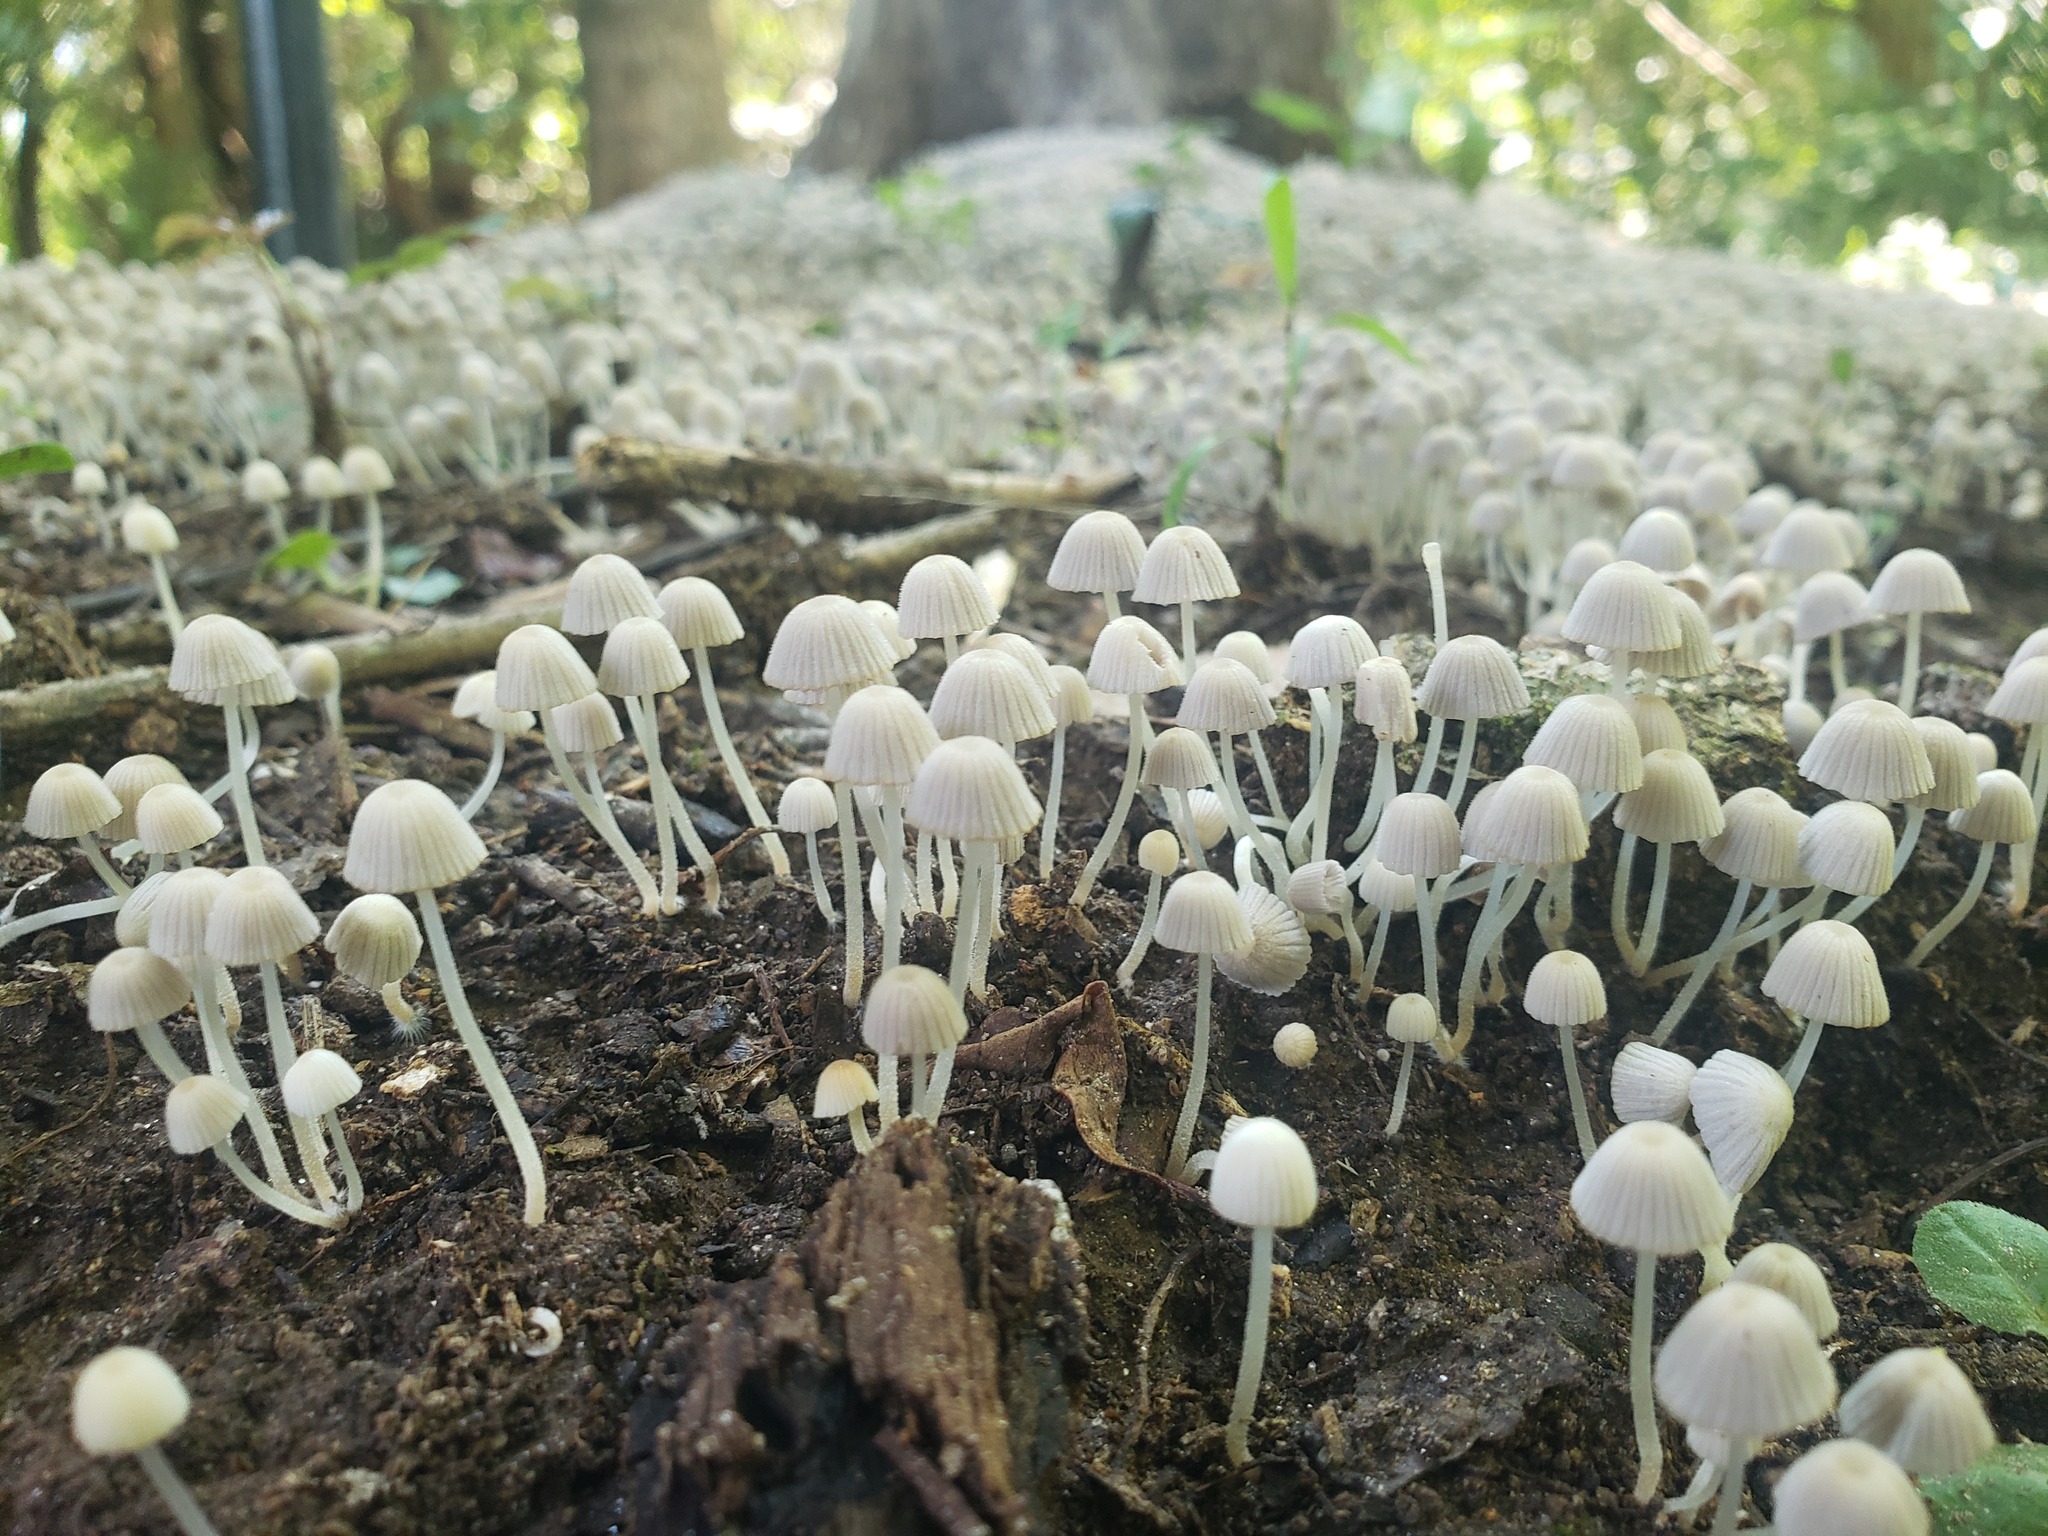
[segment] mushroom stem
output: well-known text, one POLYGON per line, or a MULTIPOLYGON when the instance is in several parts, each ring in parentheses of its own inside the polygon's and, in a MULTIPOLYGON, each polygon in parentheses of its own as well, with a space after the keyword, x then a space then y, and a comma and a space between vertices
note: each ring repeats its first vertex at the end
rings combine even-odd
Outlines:
POLYGON ((1383 907, 1378 912, 1373 939, 1358 986, 1358 1000, 1361 1007, 1369 1006, 1383 955, 1392 917, 1392 909, 1383 907))
POLYGON ((404 997, 401 991, 399 982, 394 981, 384 984, 380 991, 383 1002, 394 1023, 403 1028, 413 1025, 417 1017, 416 1011, 404 997))
POLYGON ((1039 860, 1039 878, 1042 883, 1049 879, 1055 855, 1059 814, 1063 786, 1066 727, 1061 725, 1054 733, 1044 814, 1040 831, 1039 860))
MULTIPOLYGON (((1824 913, 1826 899, 1834 893, 1826 886, 1816 886, 1810 894, 1775 916, 1767 916, 1767 910, 1779 893, 1770 891, 1738 931, 1720 958, 1724 964, 1742 951, 1775 936, 1794 923, 1803 925, 1824 913)), ((1703 952, 1649 971, 1644 978, 1647 982, 1658 983, 1688 974, 1708 960, 1703 952)))
POLYGON ((244 734, 241 704, 232 700, 222 705, 226 735, 229 789, 243 841, 246 862, 253 867, 267 864, 255 816, 244 754, 244 734))
POLYGON ((230 1041, 214 992, 214 962, 201 958, 192 963, 189 973, 197 1016, 208 1051, 210 1069, 248 1100, 247 1119, 261 1155, 267 1178, 278 1194, 293 1199, 294 1186, 272 1128, 230 1041))
POLYGON ((1643 1250, 1637 1254, 1630 1345, 1630 1382, 1634 1424, 1639 1456, 1639 1473, 1634 1492, 1638 1503, 1653 1500, 1661 1479, 1663 1455, 1652 1388, 1656 1253, 1643 1250))
MULTIPOLYGON (((2016 918, 2024 914, 2029 904, 2033 866, 2038 842, 2038 837, 2024 844, 2014 845, 2010 853, 2011 871, 2011 890, 2007 904, 2008 914, 2016 918)), ((2048 789, 2048 778, 2044 778, 2042 766, 2044 740, 2048 740, 2048 725, 2036 724, 2029 728, 2019 775, 2031 788, 2037 819, 2043 810, 2044 789, 2048 789)))
POLYGON ((1115 974, 1120 989, 1129 992, 1136 971, 1147 953, 1155 933, 1161 898, 1163 881, 1161 876, 1154 874, 1150 876, 1147 897, 1142 919, 1127 956, 1115 974))
POLYGON ((1730 948, 1742 919, 1753 881, 1746 877, 1739 880, 1722 923, 1709 947, 1698 957, 1687 983, 1669 1007, 1650 1037, 1650 1044, 1660 1046, 1670 1038, 1700 993, 1721 957, 1730 948))
MULTIPOLYGON (((1842 636, 1840 630, 1829 635, 1829 656, 1830 680, 1833 700, 1840 700, 1848 688, 1842 636)), ((1902 707, 1910 710, 1910 705, 1902 698, 1902 707)))
POLYGON ((1341 697, 1326 697, 1324 703, 1323 748, 1319 774, 1312 793, 1311 861, 1319 862, 1326 858, 1330 834, 1331 803, 1338 760, 1342 745, 1344 712, 1341 697))
POLYGON ((22 937, 49 927, 72 921, 119 911, 127 899, 125 895, 118 894, 82 902, 70 903, 17 919, 0 926, 0 948, 22 937))
POLYGON ((1197 833, 1188 791, 1168 788, 1162 791, 1181 845, 1185 863, 1188 868, 1198 870, 1207 868, 1207 861, 1197 833))
POLYGON ((360 1211, 364 1202, 364 1190, 359 1170, 349 1147, 345 1131, 337 1110, 329 1110, 323 1117, 325 1128, 332 1139, 337 1159, 342 1171, 347 1191, 345 1209, 350 1212, 360 1211))
POLYGON ((1264 751, 1260 733, 1257 729, 1246 732, 1254 762, 1255 768, 1267 801, 1269 814, 1283 826, 1286 822, 1286 813, 1270 763, 1264 751))
POLYGON ((383 520, 378 492, 366 490, 363 494, 364 525, 366 540, 366 550, 363 583, 366 603, 373 609, 381 607, 383 590, 385 557, 383 520))
POLYGON ((1226 1427, 1226 1450, 1233 1465, 1244 1465, 1249 1461, 1248 1430, 1262 1376, 1269 1326, 1271 1305, 1273 1228, 1267 1225, 1252 1228, 1246 1327, 1230 1418, 1226 1427))
POLYGON ((972 973, 972 956, 975 930, 986 917, 986 905, 982 894, 979 844, 962 844, 962 872, 953 948, 949 968, 949 986, 956 1002, 964 1003, 972 973))
POLYGON ((1095 882, 1117 845, 1136 790, 1141 771, 1144 743, 1137 730, 1137 722, 1144 714, 1144 695, 1133 692, 1128 698, 1130 718, 1127 758, 1123 778, 1105 829, 1076 883, 1069 905, 1077 910, 1084 907, 1095 882))
MULTIPOLYGON (((1920 665, 1922 629, 1922 612, 1914 608, 1907 613, 1904 634, 1904 650, 1898 706, 1907 716, 1913 713, 1917 699, 1920 665)), ((1839 648, 1839 635, 1833 639, 1839 648)))
MULTIPOLYGON (((1746 1481, 1747 1457, 1731 1454, 1730 1461, 1722 1473, 1717 1508, 1710 1536, 1732 1536, 1738 1527, 1742 1510, 1744 1486, 1746 1481)), ((1910 616, 1909 622, 1917 622, 1919 616, 1917 612, 1910 616)))
POLYGON ((726 726, 712 671, 707 647, 699 645, 692 648, 692 658, 706 717, 723 766, 753 825, 762 829, 761 837, 768 850, 773 871, 779 877, 791 872, 788 856, 726 726))
POLYGON ((505 1131, 518 1163, 524 1188, 524 1220, 527 1225, 541 1225, 546 1215, 545 1177, 540 1154, 522 1112, 469 1007, 433 892, 425 888, 414 894, 451 1019, 505 1131))
POLYGON ((926 1053, 915 1051, 910 1056, 909 1074, 910 1104, 909 1114, 913 1117, 932 1119, 927 1112, 927 1098, 928 1074, 926 1053))
POLYGON ((165 562, 160 554, 150 553, 148 558, 162 616, 173 644, 181 637, 184 626, 183 614, 175 596, 165 562))
POLYGON ((1449 641, 1447 600, 1440 544, 1433 541, 1424 545, 1421 552, 1430 590, 1434 644, 1440 651, 1449 641))
POLYGON ((1788 691, 1787 704, 1804 702, 1806 697, 1807 674, 1810 668, 1811 652, 1811 641, 1794 643, 1789 660, 1788 691))
POLYGON ((1416 875, 1414 879, 1417 901, 1417 912, 1420 931, 1424 990, 1433 1010, 1441 1017, 1439 982, 1439 958, 1437 950, 1437 908, 1431 894, 1430 883, 1424 876, 1416 875))
MULTIPOLYGON (((1004 868, 995 842, 974 845, 980 860, 980 894, 983 910, 975 929, 972 946, 968 990, 977 998, 985 997, 987 990, 987 965, 991 940, 1001 931, 1001 909, 1004 868)), ((945 1053, 947 1065, 950 1069, 950 1053, 945 1053)))
MULTIPOLYGON (((661 870, 660 910, 663 915, 674 915, 679 909, 679 880, 672 815, 669 799, 673 792, 660 755, 658 735, 653 726, 651 695, 624 698, 624 704, 648 770, 657 832, 657 844, 661 870)), ((600 788, 595 771, 595 756, 590 757, 593 793, 600 788)), ((707 879, 707 890, 715 894, 715 875, 707 879)))
POLYGON ((1248 840, 1262 862, 1267 865, 1269 881, 1276 890, 1284 884, 1289 870, 1284 854, 1272 837, 1256 825, 1242 796, 1230 733, 1218 732, 1219 788, 1232 831, 1237 837, 1248 840))
POLYGON ((1563 1069, 1572 1108, 1574 1124, 1583 1160, 1590 1160, 1594 1154, 1596 1146, 1577 1062, 1574 1032, 1569 1026, 1559 1026, 1558 1031, 1563 1069))
POLYGON ((1213 961, 1210 954, 1199 953, 1194 1037, 1189 1080, 1166 1165, 1167 1178, 1179 1179, 1182 1175, 1192 1144, 1208 1069, 1213 961))
POLYGON ((1476 1028, 1476 1010, 1486 961, 1493 955, 1505 931, 1524 906, 1537 878, 1539 867, 1496 864, 1488 883, 1486 901, 1470 938, 1458 996, 1458 1024, 1455 1032, 1439 1048, 1446 1059, 1455 1060, 1462 1056, 1476 1028))
POLYGON ((260 1180, 235 1151, 230 1140, 224 1139, 213 1147, 216 1157, 245 1188, 263 1203, 306 1223, 325 1228, 333 1228, 341 1225, 341 1214, 323 1211, 260 1180))
MULTIPOLYGON (((898 1074, 898 1059, 896 1054, 878 1054, 876 1077, 878 1089, 878 1122, 884 1133, 898 1119, 901 1108, 897 1084, 898 1074)), ((915 1082, 913 1078, 913 1110, 914 1114, 915 1082)))
POLYGON ((1317 792, 1322 778, 1325 688, 1312 687, 1307 690, 1310 720, 1307 747, 1307 786, 1302 804, 1285 829, 1284 848, 1292 861, 1306 862, 1317 792))
POLYGON ((1667 902, 1672 858, 1673 844, 1660 842, 1655 845, 1654 872, 1647 913, 1640 939, 1630 960, 1630 970, 1639 977, 1647 970, 1660 940, 1663 916, 1667 902))
MULTIPOLYGON (((260 744, 260 733, 257 729, 253 712, 244 706, 244 733, 247 743, 242 760, 242 771, 246 772, 255 762, 260 744)), ((202 798, 211 803, 216 803, 230 790, 236 770, 232 758, 226 771, 202 792, 202 798)))
POLYGON ((1807 1019, 1804 1024, 1804 1031, 1794 1054, 1780 1071, 1789 1090, 1796 1093, 1809 1069, 1825 1026, 1819 1019, 1807 1019))
POLYGON ((1982 844, 1969 881, 1955 904, 1922 938, 1907 957, 1906 965, 1916 967, 1923 963, 1927 957, 1964 919, 1974 907, 1985 887, 1995 856, 1998 844, 1987 842, 1982 844))
POLYGON ((185 1536, 219 1536, 218 1531, 198 1504, 193 1494, 171 1466, 158 1445, 149 1445, 133 1453, 185 1536))
POLYGON ((1625 649, 1610 650, 1608 657, 1610 695, 1625 702, 1629 691, 1628 682, 1631 665, 1631 652, 1625 649))
POLYGON ((1907 806, 1906 811, 1893 861, 1892 878, 1894 882, 1900 877, 1911 857, 1923 832, 1926 816, 1926 805, 1912 804, 1907 806))
POLYGON ((867 1154, 873 1150, 873 1141, 866 1125, 863 1110, 857 1106, 847 1114, 849 1134, 858 1154, 867 1154))
POLYGON ((1349 958, 1351 979, 1356 986, 1363 981, 1365 972, 1363 945, 1355 921, 1348 893, 1337 915, 1346 941, 1349 958))
POLYGON ((930 833, 920 833, 917 845, 916 888, 919 910, 927 912, 935 912, 939 909, 934 894, 932 870, 936 839, 930 833))
POLYGON ((881 915, 881 970, 886 971, 895 966, 899 960, 903 909, 907 892, 907 883, 902 870, 900 845, 890 835, 887 819, 878 805, 870 804, 871 787, 864 786, 854 797, 871 846, 884 872, 884 899, 881 915))
POLYGON ((941 917, 952 918, 957 914, 959 894, 959 874, 955 864, 954 845, 949 839, 938 839, 936 844, 941 876, 941 890, 938 912, 941 917))
POLYGON ((1619 846, 1610 905, 1610 920, 1613 942, 1624 963, 1633 974, 1641 974, 1635 964, 1635 950, 1628 933, 1628 916, 1629 894, 1638 839, 1634 833, 1623 833, 1619 846))
MULTIPOLYGON (((298 1057, 284 1011, 276 966, 267 960, 258 966, 265 1010, 267 1036, 277 1081, 281 1084, 298 1057)), ((337 1191, 326 1169, 326 1147, 317 1121, 305 1119, 287 1110, 287 1118, 301 1164, 317 1198, 324 1203, 336 1200, 337 1191)))
POLYGON ((1195 672, 1196 646, 1193 605, 1192 600, 1183 600, 1180 605, 1180 621, 1182 645, 1182 673, 1184 678, 1191 679, 1195 672))
POLYGON ((139 1025, 136 1032, 143 1049, 162 1076, 173 1086, 191 1074, 168 1040, 159 1022, 139 1025))
POLYGON ((820 865, 816 834, 813 830, 803 833, 813 894, 821 914, 829 924, 836 925, 838 916, 820 865))
POLYGON ((1390 1116, 1383 1133, 1388 1137, 1392 1137, 1398 1133, 1404 1117, 1412 1073, 1415 1050, 1415 1042, 1403 1042, 1401 1062, 1397 1077, 1390 1116))
POLYGON ((1445 719, 1440 716, 1431 716, 1421 761, 1411 785, 1411 792, 1427 793, 1436 771, 1444 737, 1445 719))
POLYGON ((1478 721, 1470 719, 1463 719, 1459 746, 1449 786, 1445 798, 1453 813, 1457 812, 1460 801, 1467 786, 1474 752, 1478 721))
POLYGON ((864 988, 865 974, 865 924, 862 900, 859 848, 855 830, 851 792, 847 784, 841 780, 833 785, 836 806, 842 870, 842 887, 846 916, 846 938, 842 998, 848 1008, 857 1006, 864 988))
POLYGON ((94 870, 113 893, 124 897, 131 892, 132 886, 119 872, 115 870, 100 847, 96 835, 86 832, 75 839, 76 844, 94 870))
MULTIPOLYGON (((1344 842, 1346 851, 1356 852, 1365 847, 1375 831, 1381 814, 1396 787, 1393 743, 1382 738, 1376 746, 1374 771, 1365 807, 1354 831, 1344 842)), ((1363 863, 1353 867, 1363 869, 1363 863)))
POLYGON ((557 776, 566 786, 574 802, 631 879, 640 896, 643 916, 654 916, 659 911, 660 897, 654 881, 642 861, 625 838, 605 801, 594 797, 584 786, 565 756, 547 712, 543 710, 541 717, 544 740, 557 776))
POLYGON ((506 737, 502 731, 492 731, 492 753, 485 773, 476 788, 460 808, 460 814, 465 821, 473 821, 499 780, 504 762, 506 747, 506 737))

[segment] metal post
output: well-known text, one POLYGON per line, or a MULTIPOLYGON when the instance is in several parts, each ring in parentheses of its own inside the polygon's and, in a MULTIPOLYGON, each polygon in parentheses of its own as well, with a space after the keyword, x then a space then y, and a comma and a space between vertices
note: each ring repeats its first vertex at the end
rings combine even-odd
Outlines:
MULTIPOLYGON (((277 27, 273 0, 243 0, 243 44, 250 119, 261 183, 260 203, 264 211, 294 213, 282 77, 279 66, 277 27)), ((284 262, 297 253, 298 243, 292 224, 286 223, 269 236, 267 243, 274 258, 284 262)))
POLYGON ((324 38, 324 20, 321 0, 273 0, 288 146, 289 172, 298 252, 330 267, 347 268, 354 260, 353 226, 347 215, 335 125, 333 92, 324 38))

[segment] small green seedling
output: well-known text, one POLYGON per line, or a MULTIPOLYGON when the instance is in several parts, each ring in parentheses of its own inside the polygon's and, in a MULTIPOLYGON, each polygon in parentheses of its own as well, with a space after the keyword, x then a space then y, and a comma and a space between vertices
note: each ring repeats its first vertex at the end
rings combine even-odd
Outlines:
POLYGON ((1401 338, 1382 322, 1370 316, 1354 312, 1345 312, 1329 317, 1331 325, 1359 331, 1371 337, 1406 362, 1414 364, 1416 360, 1411 350, 1401 338))
POLYGON ((1946 1477, 1924 1481, 1920 1488, 1933 1513, 1935 1536, 2031 1536, 2048 1529, 2048 1445, 2018 1444, 1999 1446, 1972 1466, 1946 1477))
POLYGON ((1932 1296, 1977 1325, 2008 1333, 2048 1335, 2048 1229, 1999 1208, 1970 1201, 1953 1201, 1936 1206, 1921 1219, 1914 1237, 1913 1260, 1932 1296))
POLYGON ((1219 446, 1223 439, 1214 434, 1200 440, 1183 455, 1177 466, 1162 508, 1161 517, 1161 528, 1170 528, 1179 525, 1192 479, 1208 456, 1219 446))
POLYGON ((67 472, 76 466, 72 454, 57 442, 32 442, 0 451, 0 480, 47 473, 67 472))

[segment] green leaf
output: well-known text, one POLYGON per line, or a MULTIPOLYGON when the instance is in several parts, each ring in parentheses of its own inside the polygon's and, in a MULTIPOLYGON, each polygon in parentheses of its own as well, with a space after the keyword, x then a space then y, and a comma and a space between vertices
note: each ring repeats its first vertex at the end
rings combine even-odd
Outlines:
POLYGON ((1855 364, 1853 352, 1847 348, 1838 348, 1833 351, 1830 358, 1830 369, 1838 384, 1847 385, 1853 376, 1855 364))
POLYGON ((1415 363, 1415 357, 1404 341, 1382 322, 1372 317, 1357 312, 1345 312, 1330 317, 1329 324, 1359 331, 1372 337, 1393 353, 1410 364, 1415 363))
POLYGON ((418 576, 388 576, 384 582, 386 595, 395 600, 417 606, 433 606, 445 601, 463 588, 462 578, 443 568, 433 566, 418 576))
POLYGON ((358 264, 350 270, 349 280, 353 286, 379 281, 402 272, 421 270, 432 267, 446 256, 450 248, 447 241, 429 236, 417 236, 405 241, 389 256, 358 264))
POLYGON ((324 569, 339 543, 333 534, 316 528, 305 530, 293 537, 268 557, 265 565, 275 571, 301 571, 317 573, 324 569))
POLYGON ((1321 103, 1296 93, 1275 89, 1260 89, 1251 99, 1252 108, 1298 136, 1325 140, 1341 163, 1350 165, 1353 158, 1354 131, 1348 119, 1321 103))
POLYGON ((1101 361, 1108 362, 1125 353, 1145 335, 1146 323, 1143 319, 1134 319, 1117 326, 1108 332, 1101 345, 1099 355, 1101 361))
POLYGON ((1933 1297, 1978 1325, 2013 1334, 2032 1333, 2048 1336, 2048 1229, 1995 1207, 1964 1200, 1937 1205, 1922 1218, 1914 1235, 1913 1260, 1933 1297))
POLYGON ((1923 1481, 1920 1488, 1933 1512, 1936 1536, 2035 1536, 2048 1529, 2048 1447, 2030 1444, 2002 1445, 1964 1471, 1942 1478, 1923 1481))
POLYGON ((1161 528, 1170 528, 1178 525, 1192 478, 1206 459, 1224 440, 1219 436, 1211 435, 1200 440, 1179 461, 1162 508, 1161 528))
POLYGON ((1066 307, 1058 317, 1041 323, 1037 331, 1037 340, 1042 347, 1052 351, 1066 351, 1078 337, 1084 314, 1082 304, 1075 302, 1066 307))
POLYGON ((23 476, 68 471, 76 464, 72 454, 59 443, 46 441, 26 444, 0 451, 0 479, 10 479, 23 476))
POLYGON ((1266 192, 1263 207, 1265 231, 1276 285, 1284 305, 1291 310, 1295 304, 1298 290, 1297 239, 1294 204, 1290 180, 1283 176, 1275 179, 1266 192))

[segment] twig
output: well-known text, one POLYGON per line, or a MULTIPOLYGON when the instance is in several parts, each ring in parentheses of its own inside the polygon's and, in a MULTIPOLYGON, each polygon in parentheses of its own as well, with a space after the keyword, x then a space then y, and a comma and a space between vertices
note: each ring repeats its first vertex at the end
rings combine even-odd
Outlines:
POLYGON ((974 1510, 960 1489, 922 1452, 907 1442, 898 1430, 886 1426, 877 1432, 872 1441, 911 1487, 930 1516, 950 1536, 993 1536, 991 1527, 974 1510))
POLYGON ((2009 1149, 1972 1169, 1951 1183, 1928 1202, 1929 1207, 1947 1202, 1984 1177, 2032 1153, 2048 1148, 2048 1135, 2027 1141, 2009 1149))
POLYGON ((118 1066, 111 1033, 102 1037, 105 1045, 107 1062, 107 1076, 98 1097, 93 1104, 73 1120, 35 1137, 0 1160, 0 1168, 10 1167, 17 1161, 43 1145, 83 1125, 96 1116, 111 1100, 118 1080, 118 1066))
POLYGON ((1135 1397, 1126 1430, 1112 1463, 1113 1468, 1121 1469, 1134 1446, 1150 1408, 1150 1348, 1166 1302, 1184 1267, 1202 1245, 1196 1242, 1176 1257, 1149 1303, 1143 1316, 1136 1349, 1137 1376, 1135 1397))
POLYGON ((775 991, 764 967, 757 966, 752 970, 755 985, 773 1032, 784 1048, 792 1052, 795 1048, 785 1029, 775 991))

